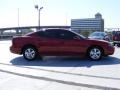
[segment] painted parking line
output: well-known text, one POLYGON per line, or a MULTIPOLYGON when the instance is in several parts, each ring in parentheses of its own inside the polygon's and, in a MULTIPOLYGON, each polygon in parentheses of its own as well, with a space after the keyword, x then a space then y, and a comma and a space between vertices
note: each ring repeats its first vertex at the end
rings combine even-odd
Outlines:
POLYGON ((71 85, 84 87, 96 89, 109 90, 120 90, 119 88, 105 87, 104 86, 92 85, 88 84, 78 83, 66 81, 54 79, 49 78, 45 77, 36 76, 23 74, 13 72, 9 71, 2 70, 0 69, 1 72, 3 72, 16 75, 29 78, 42 80, 47 81, 49 81, 63 84, 71 85))
POLYGON ((51 72, 39 70, 39 71, 37 70, 29 69, 25 67, 21 68, 22 67, 18 67, 11 65, 7 64, 9 65, 0 65, 0 70, 1 72, 5 72, 7 73, 16 75, 29 78, 42 80, 46 81, 50 81, 63 84, 77 86, 85 87, 90 88, 96 89, 109 90, 120 90, 120 86, 116 85, 116 84, 120 83, 120 80, 109 80, 98 78, 100 79, 98 79, 94 77, 78 76, 67 74, 61 73, 51 72), (111 81, 113 84, 113 85, 108 83, 111 81), (98 83, 95 82, 100 82, 98 83))
POLYGON ((53 70, 46 69, 38 68, 29 67, 25 66, 13 65, 4 63, 0 63, 2 65, 12 66, 17 67, 30 69, 34 70, 38 70, 51 72, 65 74, 74 75, 78 76, 82 76, 91 77, 100 78, 107 79, 120 80, 120 78, 109 77, 101 76, 90 75, 84 74, 80 74, 68 72, 61 71, 53 70))

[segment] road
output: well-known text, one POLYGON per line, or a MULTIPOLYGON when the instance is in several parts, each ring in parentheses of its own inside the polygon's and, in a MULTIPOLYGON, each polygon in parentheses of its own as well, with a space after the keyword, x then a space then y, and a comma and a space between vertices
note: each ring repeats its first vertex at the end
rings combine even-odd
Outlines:
POLYGON ((9 48, 11 44, 11 41, 0 41, 0 50, 1 48, 0 57, 0 90, 120 90, 120 56, 119 51, 120 53, 120 48, 115 47, 115 54, 108 57, 106 57, 99 61, 91 61, 84 58, 74 57, 54 57, 56 56, 50 57, 48 56, 43 58, 43 60, 38 59, 34 61, 26 61, 22 56, 10 53, 9 48))

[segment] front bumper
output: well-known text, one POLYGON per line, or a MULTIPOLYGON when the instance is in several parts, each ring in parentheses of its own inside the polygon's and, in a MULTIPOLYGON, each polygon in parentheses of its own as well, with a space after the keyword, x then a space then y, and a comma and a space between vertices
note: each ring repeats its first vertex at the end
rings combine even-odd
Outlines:
POLYGON ((114 54, 115 50, 115 47, 113 46, 108 46, 106 50, 105 51, 105 55, 110 55, 114 54))

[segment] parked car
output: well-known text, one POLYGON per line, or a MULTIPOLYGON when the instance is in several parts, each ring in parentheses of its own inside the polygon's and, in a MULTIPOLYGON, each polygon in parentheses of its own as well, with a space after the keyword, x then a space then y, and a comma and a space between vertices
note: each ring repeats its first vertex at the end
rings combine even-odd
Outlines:
POLYGON ((90 34, 88 38, 92 39, 96 39, 103 40, 110 41, 110 38, 107 33, 103 32, 95 31, 97 32, 92 32, 94 33, 90 34))
POLYGON ((93 40, 86 38, 79 34, 69 30, 59 29, 46 29, 48 30, 43 30, 28 34, 24 36, 18 37, 13 38, 12 43, 12 47, 11 45, 10 50, 12 53, 19 54, 23 54, 24 58, 28 60, 32 60, 36 59, 37 56, 66 56, 70 55, 75 56, 85 55, 89 57, 92 60, 98 60, 102 58, 102 56, 106 56, 111 55, 114 53, 114 47, 110 44, 112 43, 107 42, 107 41, 93 40))
POLYGON ((114 31, 113 34, 113 44, 118 46, 119 48, 120 46, 120 31, 114 31))

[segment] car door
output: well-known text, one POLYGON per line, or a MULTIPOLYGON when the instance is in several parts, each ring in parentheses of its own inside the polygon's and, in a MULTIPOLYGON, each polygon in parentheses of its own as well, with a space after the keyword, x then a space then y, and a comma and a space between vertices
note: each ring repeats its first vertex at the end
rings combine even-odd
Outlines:
POLYGON ((76 55, 81 53, 81 54, 85 52, 86 48, 85 46, 86 46, 85 40, 83 38, 76 34, 72 32, 67 30, 63 30, 62 32, 61 30, 60 37, 62 44, 60 48, 59 46, 59 52, 60 50, 61 54, 68 55, 76 55))
POLYGON ((44 33, 38 35, 40 35, 40 38, 38 42, 39 42, 39 50, 40 54, 42 54, 45 55, 43 54, 48 55, 59 55, 59 47, 60 47, 62 43, 58 38, 58 34, 57 30, 53 29, 49 29, 51 30, 45 30, 44 33))

